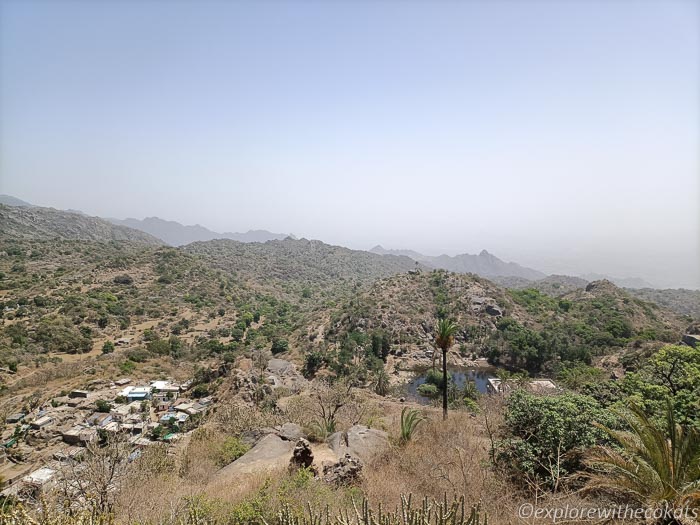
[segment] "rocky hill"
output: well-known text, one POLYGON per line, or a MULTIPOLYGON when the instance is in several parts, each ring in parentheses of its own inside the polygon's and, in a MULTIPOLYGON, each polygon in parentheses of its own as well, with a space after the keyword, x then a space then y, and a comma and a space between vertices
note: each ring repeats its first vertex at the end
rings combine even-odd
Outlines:
MULTIPOLYGON (((696 319, 700 319, 700 290, 676 289, 634 288, 625 287, 606 279, 601 279, 611 282, 623 289, 630 296, 655 304, 673 312, 696 319)), ((506 288, 515 290, 534 289, 552 297, 559 297, 570 293, 576 290, 584 290, 590 282, 582 278, 564 275, 550 275, 541 280, 532 280, 516 277, 492 277, 493 281, 506 288)))
POLYGON ((655 303, 663 307, 676 312, 680 314, 689 316, 696 320, 700 318, 700 290, 676 289, 666 289, 638 288, 636 289, 628 289, 627 292, 631 295, 638 298, 655 303))
POLYGON ((373 337, 389 340, 387 347, 402 360, 415 364, 432 353, 432 336, 437 318, 443 315, 455 320, 461 329, 455 338, 463 358, 476 355, 489 358, 493 362, 538 373, 553 368, 558 361, 579 360, 590 362, 605 355, 625 353, 629 349, 680 341, 686 323, 673 313, 656 305, 633 297, 606 280, 593 283, 555 299, 534 289, 508 291, 483 278, 439 271, 415 275, 398 275, 377 281, 367 292, 360 293, 310 324, 298 343, 309 352, 320 352, 328 362, 336 363, 356 345, 367 347, 373 337))
POLYGON ((334 287, 341 285, 368 283, 378 278, 417 269, 416 262, 406 256, 382 255, 327 244, 317 240, 297 239, 288 238, 284 240, 276 240, 263 243, 243 243, 230 240, 217 240, 204 243, 196 243, 183 247, 184 252, 203 257, 216 268, 241 275, 250 281, 262 283, 277 283, 295 287, 313 286, 334 287))
POLYGON ((0 204, 0 238, 5 239, 47 240, 52 239, 95 241, 103 242, 116 241, 130 241, 153 245, 162 245, 162 241, 146 233, 123 226, 118 226, 97 217, 90 217, 82 214, 49 208, 18 206, 8 206, 0 204))
POLYGON ((107 243, 94 241, 0 239, 0 251, 7 256, 0 259, 0 313, 11 325, 0 331, 0 366, 25 362, 46 355, 98 352, 105 340, 129 339, 128 349, 145 344, 144 333, 148 328, 163 337, 179 336, 181 343, 193 346, 178 350, 179 357, 187 361, 189 350, 200 356, 222 348, 269 348, 274 340, 288 338, 314 314, 357 291, 366 289, 377 278, 413 270, 416 263, 407 258, 371 254, 304 240, 271 241, 267 243, 242 243, 226 240, 192 244, 184 248, 172 248, 135 242, 107 243))

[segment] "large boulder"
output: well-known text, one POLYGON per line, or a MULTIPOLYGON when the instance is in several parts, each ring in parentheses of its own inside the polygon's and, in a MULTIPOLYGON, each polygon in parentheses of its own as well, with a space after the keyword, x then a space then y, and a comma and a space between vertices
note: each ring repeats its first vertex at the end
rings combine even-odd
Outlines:
POLYGON ((294 392, 299 392, 306 386, 308 382, 297 370, 295 365, 288 361, 281 359, 274 358, 269 360, 267 367, 267 382, 273 388, 277 388, 282 387, 290 390, 294 392))
POLYGON ((285 467, 289 464, 295 444, 292 441, 284 440, 275 434, 267 434, 250 450, 245 454, 219 471, 216 477, 220 479, 231 479, 238 475, 256 473, 274 470, 285 467))
POLYGON ((269 427, 264 427, 262 428, 252 429, 242 432, 241 437, 242 442, 252 447, 256 445, 262 438, 270 434, 276 434, 277 430, 273 428, 269 427))
POLYGON ((297 424, 288 422, 278 427, 277 434, 283 439, 296 442, 298 440, 304 437, 303 429, 297 424))
POLYGON ((389 447, 388 433, 377 429, 371 429, 363 425, 355 425, 346 432, 337 432, 331 435, 328 439, 328 443, 330 447, 337 456, 342 458, 347 454, 359 459, 366 463, 372 460, 376 455, 380 454, 389 447))
POLYGON ((694 348, 700 347, 700 335, 696 334, 684 334, 682 338, 682 342, 685 344, 694 348))
POLYGON ((491 304, 487 304, 485 308, 485 312, 489 315, 498 317, 499 316, 503 316, 503 312, 499 306, 491 304))

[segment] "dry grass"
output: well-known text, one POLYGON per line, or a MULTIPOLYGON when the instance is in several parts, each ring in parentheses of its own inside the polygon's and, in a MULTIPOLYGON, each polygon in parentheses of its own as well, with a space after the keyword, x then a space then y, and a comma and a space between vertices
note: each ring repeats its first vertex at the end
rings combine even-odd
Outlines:
POLYGON ((182 523, 194 507, 212 523, 259 523, 262 518, 274 523, 277 511, 287 505, 300 514, 308 502, 318 511, 329 507, 332 514, 343 509, 351 509, 353 500, 358 501, 365 495, 374 507, 381 503, 386 511, 396 508, 402 495, 411 493, 419 499, 425 496, 436 500, 464 496, 468 507, 478 502, 492 524, 551 523, 551 519, 521 520, 517 514, 520 503, 537 503, 543 507, 592 506, 597 502, 585 502, 572 494, 535 498, 519 492, 505 481, 492 469, 489 457, 491 443, 488 429, 499 427, 501 414, 500 400, 491 397, 477 417, 462 411, 451 411, 447 421, 443 423, 439 410, 423 407, 428 419, 419 426, 412 440, 404 446, 398 445, 400 410, 406 405, 386 400, 380 403, 393 443, 389 450, 364 467, 362 481, 358 487, 336 488, 315 479, 306 471, 289 472, 285 469, 242 476, 227 482, 212 482, 217 471, 216 454, 223 439, 231 434, 222 429, 244 414, 250 419, 239 423, 242 428, 260 423, 265 414, 236 409, 212 422, 196 441, 179 445, 177 462, 154 455, 131 470, 118 499, 115 515, 117 524, 152 523, 171 525, 182 523))
POLYGON ((449 497, 464 495, 468 502, 481 502, 484 509, 489 511, 490 522, 512 504, 505 486, 493 473, 488 463, 490 442, 485 436, 482 424, 477 418, 465 412, 451 412, 447 421, 442 421, 439 411, 430 409, 429 419, 419 426, 412 440, 403 447, 394 447, 366 468, 362 489, 371 501, 380 501, 387 504, 398 501, 401 494, 410 493, 441 499, 446 492, 449 497))

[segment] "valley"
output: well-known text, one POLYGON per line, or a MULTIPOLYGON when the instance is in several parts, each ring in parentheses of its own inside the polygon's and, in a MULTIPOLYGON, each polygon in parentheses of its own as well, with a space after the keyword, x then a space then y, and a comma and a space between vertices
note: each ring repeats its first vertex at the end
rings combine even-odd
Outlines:
MULTIPOLYGON (((514 423, 520 409, 550 417, 542 403, 565 403, 587 418, 612 418, 617 406, 641 402, 654 417, 661 417, 667 400, 675 400, 678 420, 697 426, 699 349, 684 343, 699 340, 697 318, 645 299, 608 281, 590 282, 556 275, 530 282, 520 277, 494 278, 508 287, 475 274, 434 269, 403 254, 377 254, 293 238, 250 244, 222 238, 173 248, 126 228, 32 207, 32 214, 46 214, 46 221, 3 207, 0 270, 0 404, 3 454, 0 466, 5 500, 29 504, 41 497, 75 501, 76 511, 113 512, 125 523, 156 515, 164 519, 167 509, 193 491, 218 506, 208 511, 215 521, 249 507, 258 498, 268 498, 255 519, 269 518, 290 501, 349 502, 347 490, 358 490, 373 503, 394 504, 409 492, 439 499, 443 492, 457 489, 496 523, 508 523, 519 501, 527 501, 532 482, 550 498, 574 501, 581 484, 547 468, 527 468, 529 453, 549 457, 551 444, 517 440, 537 421, 514 423), (109 451, 125 480, 110 481, 100 505, 74 484, 75 474, 109 451), (449 420, 442 424, 439 411, 443 389, 436 322, 451 319, 455 328, 447 355, 449 420), (455 444, 430 458, 444 473, 433 479, 422 451, 434 439, 455 444), (130 500, 129 483, 146 475, 155 488, 144 503, 130 500), (415 436, 405 420, 407 412, 417 420, 415 436), (388 474, 398 481, 391 489, 380 482, 388 474), (263 480, 282 475, 272 488, 263 480)), ((565 446, 575 448, 604 443, 600 435, 579 429, 581 439, 565 446)), ((566 464, 569 474, 585 468, 581 462, 566 464)), ((577 423, 558 408, 566 428, 577 423)))

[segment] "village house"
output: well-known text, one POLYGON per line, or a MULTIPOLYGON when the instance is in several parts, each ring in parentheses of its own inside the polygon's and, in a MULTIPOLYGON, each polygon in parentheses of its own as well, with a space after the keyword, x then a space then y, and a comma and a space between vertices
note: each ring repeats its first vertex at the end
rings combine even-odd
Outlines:
POLYGON ((16 483, 2 491, 1 495, 14 497, 19 501, 24 501, 31 498, 37 500, 42 491, 54 484, 58 469, 58 465, 52 465, 43 467, 33 471, 22 478, 20 482, 16 483))
POLYGON ((72 390, 68 395, 69 398, 85 398, 89 397, 89 392, 84 390, 72 390))
POLYGON ((78 408, 86 402, 83 398, 68 398, 67 402, 66 400, 66 405, 72 408, 78 408))
POLYGON ((112 421, 103 426, 104 431, 114 434, 119 433, 117 432, 121 431, 121 424, 115 421, 112 421))
POLYGON ((23 478, 22 481, 25 483, 34 485, 40 487, 45 485, 54 478, 58 470, 46 466, 32 472, 23 478))
POLYGON ((150 439, 144 437, 140 437, 136 436, 130 442, 134 447, 141 448, 147 447, 151 445, 155 444, 155 442, 150 440, 150 439))
POLYGON ((85 453, 85 449, 81 447, 77 446, 70 446, 58 451, 53 454, 53 458, 57 461, 65 463, 77 460, 85 453))
POLYGON ((47 415, 43 415, 45 416, 40 417, 32 422, 30 423, 30 427, 33 429, 37 430, 45 427, 53 423, 53 419, 47 415))
POLYGON ((95 428, 91 428, 81 424, 77 425, 62 433, 62 438, 65 443, 72 445, 84 445, 96 440, 98 436, 97 430, 95 428))
POLYGON ((168 393, 168 392, 176 394, 180 391, 180 386, 169 381, 156 380, 158 381, 151 381, 150 385, 154 392, 164 393, 168 393))
POLYGON ((182 412, 168 412, 162 416, 161 415, 160 422, 162 424, 172 424, 170 423, 183 424, 189 418, 189 414, 182 412))
POLYGON ((149 386, 143 386, 139 387, 128 387, 123 390, 128 390, 125 396, 129 402, 150 400, 152 396, 152 388, 149 386))
POLYGON ((99 427, 103 427, 112 421, 112 416, 110 413, 106 413, 96 412, 87 418, 86 422, 90 425, 99 427))
POLYGON ((212 404, 213 402, 213 397, 211 396, 206 396, 208 397, 204 397, 198 400, 198 403, 203 406, 208 406, 212 404))
POLYGON ((177 411, 181 412, 185 412, 193 407, 195 405, 191 402, 182 402, 174 407, 174 410, 177 411))
MULTIPOLYGON (((537 393, 541 393, 554 392, 558 390, 557 385, 552 381, 548 379, 535 379, 527 381, 526 388, 528 390, 537 393)), ((502 385, 502 380, 495 377, 487 379, 487 391, 490 393, 504 393, 513 389, 510 384, 502 385)))
POLYGON ((19 413, 11 414, 6 418, 6 422, 9 424, 16 424, 23 420, 26 415, 26 414, 21 412, 19 413))
POLYGON ((158 412, 169 411, 172 406, 172 401, 171 401, 167 399, 158 399, 154 397, 154 405, 153 405, 157 413, 158 412))
POLYGON ((141 408, 140 402, 136 402, 128 403, 130 404, 119 405, 115 407, 110 410, 110 414, 113 416, 113 420, 120 422, 124 422, 130 415, 135 414, 139 412, 141 408))

